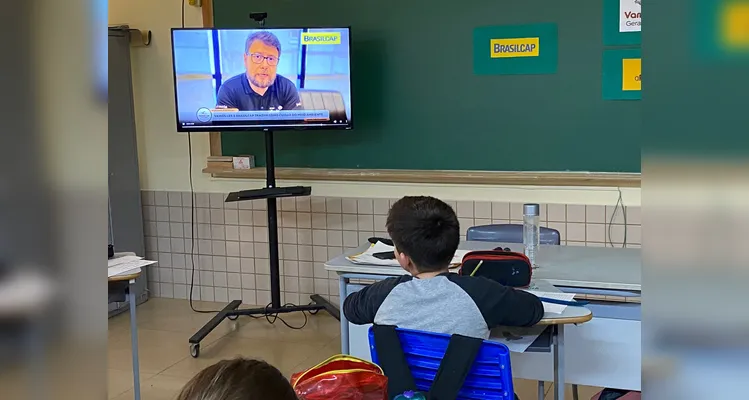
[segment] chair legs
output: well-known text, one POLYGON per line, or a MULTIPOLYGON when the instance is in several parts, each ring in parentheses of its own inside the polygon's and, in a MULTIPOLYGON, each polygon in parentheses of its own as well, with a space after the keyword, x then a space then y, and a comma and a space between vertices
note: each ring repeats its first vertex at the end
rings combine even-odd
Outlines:
POLYGON ((578 385, 574 384, 572 386, 572 396, 573 400, 579 400, 578 385))

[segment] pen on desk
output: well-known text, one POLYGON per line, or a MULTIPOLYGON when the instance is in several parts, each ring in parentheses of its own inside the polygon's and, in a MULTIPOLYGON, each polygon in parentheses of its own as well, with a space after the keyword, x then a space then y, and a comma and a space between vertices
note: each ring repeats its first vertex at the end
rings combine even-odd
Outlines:
POLYGON ((583 306, 589 304, 589 302, 585 301, 575 301, 577 300, 570 301, 555 299, 548 298, 544 297, 537 297, 543 302, 554 304, 573 306, 583 306))

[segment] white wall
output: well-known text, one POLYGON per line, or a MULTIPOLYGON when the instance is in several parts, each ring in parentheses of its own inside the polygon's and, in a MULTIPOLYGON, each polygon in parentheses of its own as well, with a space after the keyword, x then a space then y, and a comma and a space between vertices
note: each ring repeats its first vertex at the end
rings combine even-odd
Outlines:
MULTIPOLYGON (((181 0, 109 0, 109 24, 126 23, 137 29, 150 29, 153 33, 153 42, 148 48, 132 48, 133 78, 138 144, 142 189, 189 191, 188 158, 188 139, 186 134, 177 134, 176 129, 170 42, 170 29, 181 25, 181 0)), ((545 203, 612 205, 616 203, 619 194, 616 188, 584 188, 472 186, 464 185, 418 185, 412 184, 331 182, 323 183, 304 183, 313 186, 313 194, 323 196, 360 197, 397 197, 407 194, 427 194, 453 200, 482 200, 516 202, 531 201, 545 203)), ((192 134, 193 176, 195 190, 202 192, 226 192, 238 189, 261 187, 264 182, 257 180, 243 180, 213 179, 201 172, 209 152, 208 134, 192 134)), ((201 9, 188 6, 185 11, 186 26, 202 26, 201 9)), ((624 204, 630 206, 640 206, 640 189, 622 189, 624 204)))

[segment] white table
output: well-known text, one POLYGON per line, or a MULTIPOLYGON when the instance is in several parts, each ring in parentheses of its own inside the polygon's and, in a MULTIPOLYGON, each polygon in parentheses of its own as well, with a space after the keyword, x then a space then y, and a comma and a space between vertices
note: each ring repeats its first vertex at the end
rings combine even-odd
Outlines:
MULTIPOLYGON (((572 384, 640 390, 640 335, 639 304, 597 302, 586 307, 592 310, 594 318, 589 322, 579 326, 573 325, 557 330, 557 337, 561 339, 559 359, 548 353, 512 353, 513 377, 542 381, 554 381, 555 376, 561 381, 572 384), (561 368, 555 368, 555 362, 562 361, 561 368)), ((534 271, 534 279, 548 281, 563 291, 604 296, 608 295, 632 297, 640 295, 640 249, 622 249, 567 246, 541 246, 538 260, 539 268, 534 271)), ((397 267, 353 264, 345 256, 362 252, 369 244, 365 244, 358 249, 332 259, 325 264, 327 270, 336 272, 339 276, 340 302, 341 310, 347 295, 363 287, 349 282, 353 279, 381 280, 393 276, 403 275, 404 271, 397 267)), ((369 327, 350 324, 341 312, 341 330, 342 352, 369 359, 369 347, 366 331, 369 327)), ((481 242, 462 242, 460 248, 470 250, 492 249, 498 246, 509 247, 514 251, 522 251, 522 245, 481 242)), ((556 385, 555 399, 562 399, 564 395, 564 385, 556 385)), ((577 307, 567 307, 571 313, 577 307)))

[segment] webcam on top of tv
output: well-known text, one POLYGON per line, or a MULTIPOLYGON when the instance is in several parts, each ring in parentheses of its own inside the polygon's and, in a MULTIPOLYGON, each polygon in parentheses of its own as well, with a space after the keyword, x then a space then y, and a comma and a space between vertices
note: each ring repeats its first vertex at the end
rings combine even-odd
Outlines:
POLYGON ((264 26, 268 13, 266 12, 250 12, 249 17, 257 22, 260 26, 264 26))

